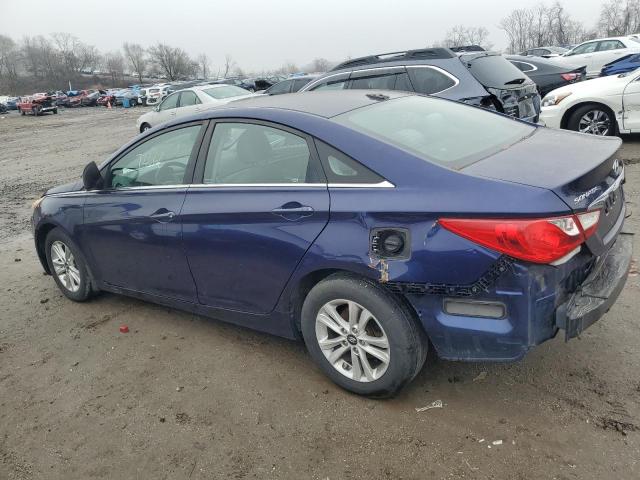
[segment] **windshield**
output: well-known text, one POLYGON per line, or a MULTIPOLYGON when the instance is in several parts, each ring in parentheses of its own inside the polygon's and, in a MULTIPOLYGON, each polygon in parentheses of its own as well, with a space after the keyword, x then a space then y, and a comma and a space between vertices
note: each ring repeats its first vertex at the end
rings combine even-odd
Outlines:
POLYGON ((242 88, 231 85, 226 85, 218 87, 203 89, 202 91, 211 97, 215 99, 222 99, 239 96, 248 95, 250 92, 242 88))
POLYGON ((500 55, 489 55, 476 57, 466 58, 462 55, 461 59, 475 78, 486 87, 502 88, 506 86, 511 88, 518 85, 524 84, 528 81, 527 77, 516 67, 500 55))
POLYGON ((462 168, 514 144, 532 134, 535 130, 534 126, 477 108, 446 100, 420 96, 408 96, 397 99, 385 101, 338 115, 332 120, 405 150, 425 160, 455 169, 462 168))

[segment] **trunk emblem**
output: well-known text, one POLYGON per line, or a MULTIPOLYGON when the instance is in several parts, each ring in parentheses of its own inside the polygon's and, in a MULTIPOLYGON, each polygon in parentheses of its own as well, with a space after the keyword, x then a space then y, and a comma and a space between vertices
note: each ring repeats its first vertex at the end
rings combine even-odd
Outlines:
POLYGON ((574 203, 578 203, 586 199, 599 191, 601 187, 597 186, 594 187, 588 191, 574 198, 574 203))

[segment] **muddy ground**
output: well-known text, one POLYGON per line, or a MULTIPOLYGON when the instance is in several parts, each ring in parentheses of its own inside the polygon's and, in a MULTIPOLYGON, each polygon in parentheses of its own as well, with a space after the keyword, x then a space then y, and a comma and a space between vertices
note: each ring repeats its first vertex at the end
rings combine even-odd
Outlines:
MULTIPOLYGON (((100 160, 135 135, 135 120, 143 109, 111 110, 86 108, 37 118, 10 113, 0 120, 0 462, 0 479, 241 479, 245 478, 328 479, 640 479, 640 281, 636 266, 618 302, 606 316, 578 339, 566 344, 559 337, 535 349, 521 362, 513 364, 452 363, 431 359, 417 379, 395 399, 382 401, 367 400, 345 392, 330 383, 306 356, 304 345, 119 296, 104 294, 89 303, 75 304, 62 297, 51 278, 44 275, 35 255, 28 226, 31 202, 47 187, 78 178, 87 161, 100 160), (415 409, 441 399, 443 407, 417 413, 415 409), (118 333, 121 323, 130 326, 129 334, 118 333)), ((626 191, 633 210, 638 212, 640 181, 640 138, 626 138, 621 157, 629 161, 626 191)), ((637 214, 627 222, 627 230, 640 231, 637 214)))

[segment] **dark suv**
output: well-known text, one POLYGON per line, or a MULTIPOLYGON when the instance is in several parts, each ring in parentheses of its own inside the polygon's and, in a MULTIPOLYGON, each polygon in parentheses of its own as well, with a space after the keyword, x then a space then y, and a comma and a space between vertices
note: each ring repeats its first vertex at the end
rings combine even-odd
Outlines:
POLYGON ((540 109, 540 98, 534 82, 501 55, 493 52, 465 52, 458 54, 447 48, 430 48, 363 57, 349 60, 340 64, 324 75, 306 85, 301 91, 336 89, 381 89, 409 91, 437 96, 491 109, 528 121, 537 122, 540 109))

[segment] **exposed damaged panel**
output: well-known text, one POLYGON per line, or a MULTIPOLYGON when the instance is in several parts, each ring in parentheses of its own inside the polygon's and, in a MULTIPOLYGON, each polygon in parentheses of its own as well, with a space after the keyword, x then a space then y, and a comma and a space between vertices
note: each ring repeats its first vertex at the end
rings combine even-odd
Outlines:
POLYGON ((439 284, 431 283, 395 282, 388 282, 388 274, 385 284, 389 289, 397 293, 408 294, 431 295, 442 295, 464 297, 470 297, 489 290, 500 276, 512 268, 513 260, 507 257, 501 257, 488 271, 472 284, 464 285, 439 284))

